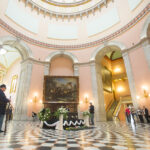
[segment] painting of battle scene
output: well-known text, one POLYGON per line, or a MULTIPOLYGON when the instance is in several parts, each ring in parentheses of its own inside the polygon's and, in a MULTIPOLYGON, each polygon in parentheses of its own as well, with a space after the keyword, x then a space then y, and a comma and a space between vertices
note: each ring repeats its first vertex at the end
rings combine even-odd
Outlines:
POLYGON ((78 102, 79 96, 79 82, 78 77, 67 76, 45 76, 44 79, 44 101, 53 102, 78 102))

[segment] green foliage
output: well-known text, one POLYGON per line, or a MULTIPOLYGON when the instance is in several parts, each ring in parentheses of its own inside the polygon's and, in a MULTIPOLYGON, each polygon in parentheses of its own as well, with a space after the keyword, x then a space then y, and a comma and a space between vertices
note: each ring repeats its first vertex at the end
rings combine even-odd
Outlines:
POLYGON ((43 109, 38 113, 38 117, 40 121, 48 121, 51 115, 50 109, 49 108, 45 108, 43 109))
POLYGON ((54 117, 55 115, 58 119, 59 117, 62 113, 65 120, 67 118, 68 110, 65 108, 62 107, 58 109, 57 110, 54 114, 54 117))
POLYGON ((90 113, 88 111, 84 111, 86 112, 83 112, 83 116, 90 116, 90 113))
POLYGON ((76 131, 80 130, 89 129, 89 127, 85 126, 77 126, 75 127, 69 127, 65 129, 68 131, 76 131))

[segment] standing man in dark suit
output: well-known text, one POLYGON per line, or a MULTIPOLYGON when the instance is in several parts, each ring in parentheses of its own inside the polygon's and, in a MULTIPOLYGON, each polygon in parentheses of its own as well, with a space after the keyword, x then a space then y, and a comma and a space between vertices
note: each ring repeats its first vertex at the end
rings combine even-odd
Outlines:
POLYGON ((149 111, 148 110, 145 106, 143 107, 145 118, 147 121, 147 123, 150 123, 149 116, 149 111))
POLYGON ((10 103, 10 100, 6 98, 6 96, 4 92, 6 91, 6 85, 4 84, 3 83, 0 87, 0 132, 4 132, 2 130, 2 126, 4 118, 4 116, 6 112, 6 106, 9 101, 10 103))
POLYGON ((90 111, 90 119, 91 125, 94 125, 94 106, 90 101, 89 113, 90 111))

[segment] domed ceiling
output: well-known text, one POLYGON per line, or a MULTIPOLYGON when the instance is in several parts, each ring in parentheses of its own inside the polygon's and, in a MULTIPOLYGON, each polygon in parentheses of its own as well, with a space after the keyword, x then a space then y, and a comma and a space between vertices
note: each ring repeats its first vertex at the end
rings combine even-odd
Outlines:
POLYGON ((94 11, 98 9, 100 10, 103 5, 107 5, 108 2, 114 0, 25 0, 26 5, 29 4, 31 4, 31 6, 34 10, 34 8, 39 8, 36 10, 40 11, 44 11, 42 12, 47 13, 60 16, 70 16, 87 14, 94 11))

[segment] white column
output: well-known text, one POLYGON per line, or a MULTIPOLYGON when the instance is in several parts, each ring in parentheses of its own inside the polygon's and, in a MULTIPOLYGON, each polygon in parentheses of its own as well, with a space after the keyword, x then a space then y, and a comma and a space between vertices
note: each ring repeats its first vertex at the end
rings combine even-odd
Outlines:
MULTIPOLYGON (((77 76, 78 78, 79 74, 79 65, 77 64, 75 64, 73 65, 74 69, 74 76, 77 76)), ((78 114, 78 118, 80 118, 81 120, 82 116, 80 109, 80 104, 78 104, 77 108, 78 114)))
POLYGON ((16 101, 15 108, 14 119, 17 120, 28 120, 29 118, 27 116, 27 107, 28 97, 30 86, 31 79, 32 69, 32 62, 28 61, 26 61, 21 64, 21 70, 19 83, 17 96, 16 101))
POLYGON ((150 41, 146 41, 148 42, 143 43, 142 47, 143 46, 145 56, 150 70, 150 41))
POLYGON ((44 71, 44 75, 50 75, 50 63, 46 63, 48 64, 45 64, 44 71))
POLYGON ((101 66, 97 64, 94 61, 91 65, 92 81, 92 87, 94 100, 95 110, 95 117, 96 121, 106 121, 106 115, 104 103, 104 99, 103 88, 102 78, 100 70, 101 70, 101 66))
POLYGON ((78 64, 74 64, 74 76, 79 76, 79 68, 78 64))
POLYGON ((133 104, 135 108, 138 108, 138 104, 136 98, 136 91, 135 84, 134 80, 133 73, 130 61, 129 56, 127 52, 126 52, 122 54, 124 61, 125 66, 128 79, 129 85, 130 90, 133 104))

